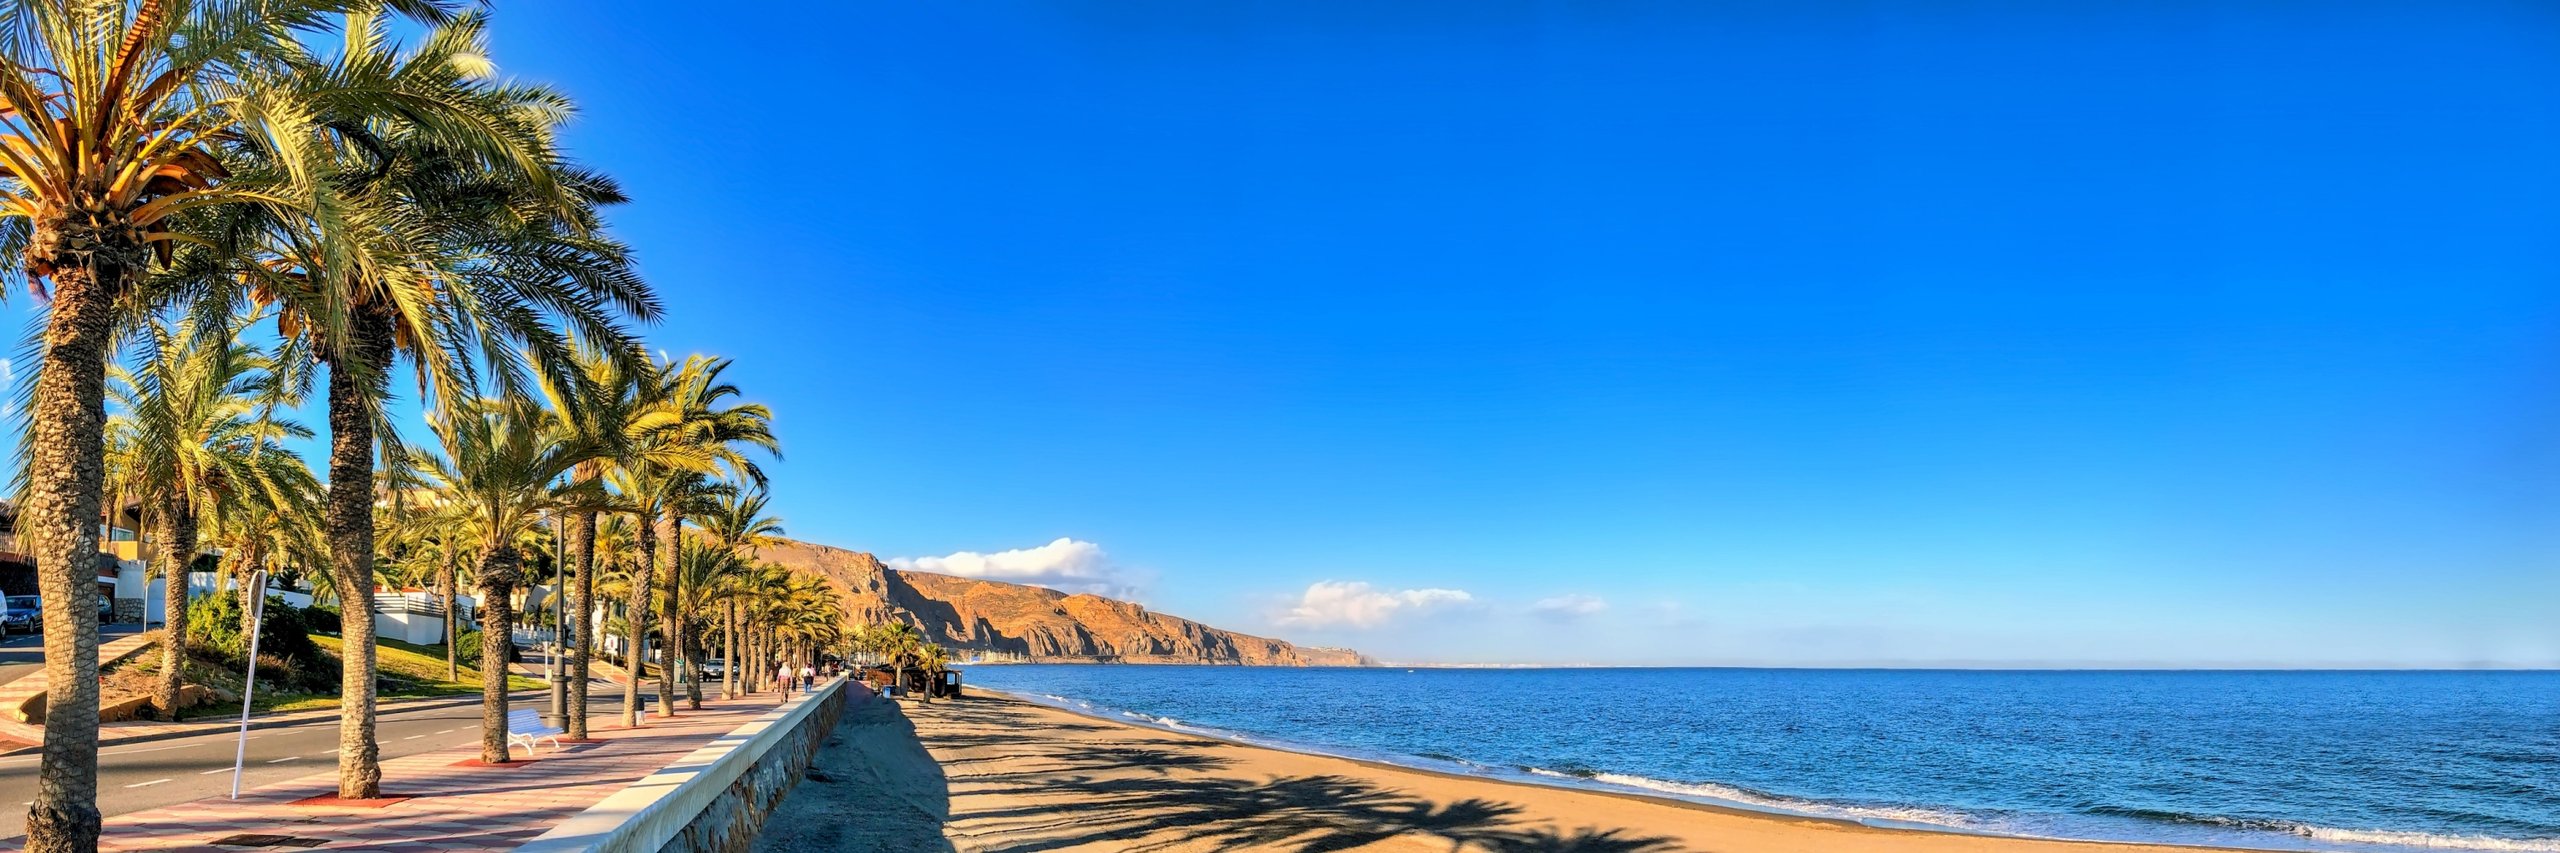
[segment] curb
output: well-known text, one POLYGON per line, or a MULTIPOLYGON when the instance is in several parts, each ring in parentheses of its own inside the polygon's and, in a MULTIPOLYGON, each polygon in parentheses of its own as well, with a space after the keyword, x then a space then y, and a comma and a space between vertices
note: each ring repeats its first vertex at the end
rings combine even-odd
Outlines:
MULTIPOLYGON (((164 731, 101 739, 98 744, 99 748, 199 736, 220 731, 240 731, 235 723, 224 723, 220 727, 190 731, 164 731)), ((421 698, 376 704, 377 715, 386 710, 416 710, 479 704, 483 697, 474 694, 465 696, 421 698)), ((289 726, 338 716, 336 711, 307 711, 267 717, 253 717, 245 727, 250 730, 289 726)), ((0 752, 0 758, 39 753, 42 747, 41 743, 0 752)), ((527 691, 509 694, 511 704, 518 698, 546 698, 547 691, 527 691)))

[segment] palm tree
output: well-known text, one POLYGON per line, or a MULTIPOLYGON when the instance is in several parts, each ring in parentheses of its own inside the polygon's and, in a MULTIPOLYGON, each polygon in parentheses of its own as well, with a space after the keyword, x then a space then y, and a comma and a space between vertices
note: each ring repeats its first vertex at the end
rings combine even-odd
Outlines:
POLYGON ((928 688, 921 694, 923 701, 929 705, 934 692, 934 686, 939 684, 940 675, 946 670, 949 659, 948 651, 939 644, 925 643, 914 654, 915 663, 927 674, 928 688))
POLYGON ((111 444, 126 451, 123 467, 132 479, 125 492, 143 498, 159 528, 156 552, 166 584, 163 659, 155 703, 163 719, 175 719, 186 653, 187 568, 198 553, 199 514, 235 502, 248 512, 293 513, 299 509, 295 496, 312 494, 318 484, 301 458, 280 444, 279 439, 308 439, 310 430, 277 414, 277 409, 299 404, 297 386, 264 351, 235 341, 255 316, 225 320, 200 332, 192 319, 174 326, 154 321, 136 338, 137 364, 111 370, 110 395, 120 412, 110 419, 111 444))
MULTIPOLYGON (((149 306, 156 297, 143 274, 156 256, 165 260, 176 244, 173 227, 191 211, 234 202, 282 205, 313 187, 263 188, 231 181, 222 160, 242 116, 308 110, 297 95, 243 84, 243 77, 290 58, 332 2, 190 3, 146 0, 139 2, 16 2, 0 6, 0 179, 0 242, 14 247, 32 288, 47 300, 26 436, 21 528, 39 567, 50 691, 43 758, 27 824, 30 851, 93 851, 101 824, 96 802, 97 705, 96 524, 104 478, 105 370, 120 313, 149 306)), ((279 161, 303 164, 312 135, 287 128, 266 138, 279 161)))
POLYGON ((386 531, 383 552, 409 568, 404 572, 423 586, 432 586, 439 597, 448 681, 458 681, 458 595, 470 556, 466 530, 469 520, 465 510, 431 490, 423 468, 425 456, 412 452, 392 457, 386 471, 386 496, 376 529, 386 531))
POLYGON ((738 671, 739 693, 745 695, 758 692, 757 685, 771 681, 770 667, 775 653, 770 640, 773 621, 788 594, 791 573, 779 565, 766 563, 756 565, 734 576, 728 585, 738 613, 736 648, 730 667, 738 671))
MULTIPOLYGON (((683 520, 702 491, 708 474, 722 469, 758 485, 763 482, 762 471, 742 450, 757 446, 778 457, 778 444, 770 431, 771 413, 762 405, 732 401, 742 392, 724 378, 730 360, 694 354, 681 362, 665 362, 651 365, 619 457, 607 480, 635 517, 640 566, 661 576, 655 580, 640 570, 629 593, 627 617, 634 642, 626 655, 632 681, 625 685, 624 726, 636 726, 639 690, 654 587, 672 584, 683 520), (670 543, 661 560, 657 542, 663 534, 670 543)), ((672 671, 680 646, 680 631, 662 631, 669 651, 658 684, 663 707, 673 705, 672 671)), ((664 618, 655 621, 672 624, 677 620, 664 618)))
POLYGON ((626 500, 602 488, 607 471, 616 460, 669 464, 683 461, 645 457, 653 449, 644 440, 654 424, 647 370, 631 370, 632 359, 588 346, 582 348, 577 359, 583 387, 564 387, 545 378, 541 386, 548 410, 562 421, 559 428, 584 434, 612 449, 610 454, 580 462, 571 473, 572 484, 584 484, 594 501, 569 508, 566 524, 568 569, 572 576, 569 609, 579 617, 569 648, 566 734, 575 740, 588 737, 590 663, 595 652, 595 630, 590 620, 596 608, 599 519, 601 514, 630 511, 626 500))
POLYGON ((749 568, 759 548, 774 543, 785 532, 780 519, 766 514, 770 498, 762 488, 741 489, 731 488, 701 520, 705 533, 731 557, 735 571, 724 579, 716 592, 722 612, 723 661, 723 698, 736 698, 739 660, 736 638, 739 632, 736 578, 749 568))
POLYGON ((893 667, 895 674, 894 684, 903 691, 905 685, 904 675, 915 663, 926 643, 921 633, 912 626, 899 621, 877 626, 873 639, 877 653, 881 655, 884 662, 893 667))
MULTIPOLYGON (((681 675, 690 710, 700 710, 701 702, 698 668, 695 664, 699 651, 694 628, 697 620, 692 617, 704 603, 699 599, 717 573, 703 575, 701 583, 688 582, 682 562, 691 551, 700 547, 700 542, 688 543, 684 536, 684 522, 700 520, 718 509, 720 500, 735 491, 733 486, 694 472, 675 472, 669 481, 664 527, 672 560, 659 602, 663 613, 670 665, 662 669, 659 684, 662 699, 673 705, 672 678, 681 675)), ((724 552, 708 551, 711 566, 725 568, 728 555, 724 552)))
MULTIPOLYGON (((655 439, 699 450, 731 472, 735 478, 760 489, 766 481, 761 469, 741 451, 747 447, 760 448, 779 459, 781 449, 771 431, 771 412, 761 404, 734 402, 743 392, 724 377, 733 362, 728 359, 696 354, 661 367, 663 407, 675 417, 655 439)), ((672 471, 658 482, 664 489, 661 511, 669 540, 680 549, 684 520, 695 511, 713 512, 720 491, 730 487, 712 482, 699 468, 692 471, 672 471)), ((682 620, 672 617, 683 604, 680 588, 670 583, 669 613, 671 661, 682 658, 688 646, 682 620)), ((670 672, 662 670, 659 690, 664 701, 673 702, 670 672)), ((698 683, 691 691, 692 708, 700 708, 698 683)), ((667 570, 671 582, 675 549, 670 550, 667 570)))
POLYGON ((507 760, 507 690, 515 588, 522 582, 523 540, 533 535, 541 515, 570 504, 574 497, 553 485, 581 461, 606 451, 604 447, 584 436, 547 428, 553 421, 526 401, 487 400, 440 420, 436 428, 445 455, 429 460, 431 475, 466 517, 469 540, 481 555, 477 574, 482 622, 481 661, 483 688, 482 761, 497 763, 507 760))
POLYGON ((604 634, 629 637, 629 625, 614 602, 627 601, 631 574, 628 568, 636 562, 637 544, 630 514, 621 512, 599 514, 595 534, 590 541, 596 563, 590 574, 594 585, 594 606, 602 615, 595 630, 599 641, 604 634))
MULTIPOLYGON (((639 725, 640 691, 647 661, 647 639, 654 605, 657 569, 657 538, 656 515, 667 502, 667 480, 680 473, 649 462, 633 464, 628 456, 608 476, 608 482, 631 512, 631 531, 635 554, 627 575, 624 619, 629 642, 624 653, 628 679, 624 685, 622 725, 627 729, 639 725)), ((672 711, 662 698, 661 711, 672 711)))
MULTIPOLYGON (((680 635, 706 639, 710 625, 718 619, 732 592, 731 581, 746 565, 738 556, 715 543, 698 538, 683 545, 676 582, 669 590, 670 596, 679 596, 687 603, 677 610, 679 618, 669 623, 680 635)), ((688 683, 691 708, 700 708, 700 660, 705 650, 697 646, 690 647, 685 659, 688 670, 696 675, 688 683)))
MULTIPOLYGON (((305 63, 274 81, 277 88, 326 92, 342 89, 395 93, 384 100, 320 99, 319 127, 332 156, 330 203, 299 215, 242 217, 218 243, 259 261, 241 268, 252 299, 283 304, 279 327, 289 337, 309 337, 313 355, 329 367, 327 392, 331 443, 327 532, 337 587, 349 601, 367 601, 374 586, 372 505, 377 444, 385 458, 399 453, 397 433, 382 427, 390 368, 405 355, 436 405, 460 405, 482 381, 502 397, 525 394, 524 368, 571 383, 571 334, 618 350, 632 347, 616 317, 654 318, 658 305, 630 269, 624 247, 596 236, 595 207, 623 200, 609 181, 569 165, 558 155, 552 133, 570 105, 548 89, 495 82, 487 73, 485 21, 475 13, 452 16, 405 53, 390 45, 380 7, 361 4, 344 22, 345 50, 329 63, 305 63)), ((342 615, 347 665, 342 696, 340 797, 369 798, 379 793, 378 747, 374 741, 374 641, 369 610, 350 606, 342 615)))

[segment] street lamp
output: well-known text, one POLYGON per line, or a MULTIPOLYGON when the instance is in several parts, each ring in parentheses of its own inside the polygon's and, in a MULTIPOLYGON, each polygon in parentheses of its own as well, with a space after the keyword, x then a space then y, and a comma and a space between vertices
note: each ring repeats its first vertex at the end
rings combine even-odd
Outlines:
POLYGON ((548 658, 550 689, 549 712, 545 715, 544 724, 554 729, 565 730, 567 713, 567 674, 561 664, 564 633, 566 626, 563 604, 565 555, 563 553, 559 514, 555 511, 550 514, 554 571, 552 602, 555 617, 548 658))

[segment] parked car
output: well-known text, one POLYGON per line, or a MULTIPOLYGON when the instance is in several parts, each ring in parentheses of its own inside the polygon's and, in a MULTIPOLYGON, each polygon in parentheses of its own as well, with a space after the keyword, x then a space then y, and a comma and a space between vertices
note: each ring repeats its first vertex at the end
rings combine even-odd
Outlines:
POLYGON ((11 633, 37 633, 42 631, 41 609, 42 603, 39 595, 5 596, 5 610, 0 610, 0 637, 11 633))
POLYGON ((698 669, 704 679, 717 679, 722 677, 726 668, 725 660, 716 658, 703 660, 698 669))

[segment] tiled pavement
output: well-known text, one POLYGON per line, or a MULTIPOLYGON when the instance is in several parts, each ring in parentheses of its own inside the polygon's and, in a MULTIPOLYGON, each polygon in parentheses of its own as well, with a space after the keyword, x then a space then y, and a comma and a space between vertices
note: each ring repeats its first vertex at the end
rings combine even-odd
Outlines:
MULTIPOLYGON (((0 687, 0 738, 31 743, 41 743, 43 736, 42 727, 17 720, 14 712, 26 699, 47 689, 47 675, 41 667, 13 681, 0 687)), ((119 637, 103 644, 98 651, 101 669, 150 643, 150 634, 138 633, 119 637)))
MULTIPOLYGON (((102 724, 100 746, 184 737, 239 727, 237 716, 174 722, 138 720, 102 724)), ((5 713, 0 713, 0 753, 42 744, 43 727, 20 722, 5 713)), ((0 687, 0 710, 13 708, 30 696, 45 690, 46 678, 41 668, 0 687)), ((323 710, 257 715, 254 729, 336 717, 339 712, 333 708, 323 710)), ((115 639, 101 647, 102 667, 134 652, 147 642, 145 634, 135 634, 115 639)), ((456 700, 448 696, 422 699, 382 700, 377 707, 382 713, 427 704, 453 704, 456 700)), ((548 676, 540 664, 518 663, 510 666, 517 674, 543 681, 548 676)), ((590 683, 610 687, 609 675, 619 675, 619 669, 596 673, 590 683)))
POLYGON ((477 758, 477 745, 407 756, 382 763, 385 794, 412 798, 377 807, 295 802, 336 793, 334 770, 247 792, 238 800, 216 798, 109 818, 101 851, 190 851, 194 853, 241 853, 252 848, 287 852, 296 846, 251 847, 214 845, 215 841, 237 835, 269 835, 325 841, 320 850, 409 851, 506 851, 772 708, 777 700, 770 695, 753 699, 707 702, 703 711, 687 711, 671 718, 653 715, 651 724, 640 729, 600 728, 594 732, 599 742, 553 751, 547 745, 535 761, 512 767, 462 767, 477 758))

